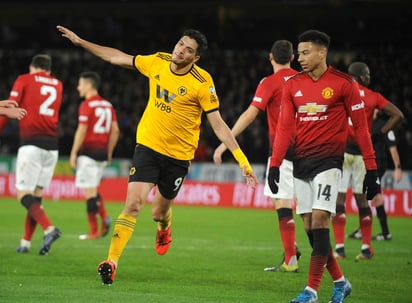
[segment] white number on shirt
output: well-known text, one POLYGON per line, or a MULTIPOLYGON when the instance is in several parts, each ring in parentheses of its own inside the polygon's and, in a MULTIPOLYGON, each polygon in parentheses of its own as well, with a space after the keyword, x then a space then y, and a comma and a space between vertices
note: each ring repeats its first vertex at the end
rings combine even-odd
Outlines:
POLYGON ((45 85, 41 85, 40 91, 41 95, 46 96, 47 96, 46 100, 40 105, 39 110, 40 115, 50 116, 54 116, 55 110, 49 107, 56 101, 57 93, 56 88, 52 86, 45 85))
POLYGON ((110 109, 111 108, 107 108, 99 107, 95 109, 95 115, 98 119, 95 124, 93 128, 94 133, 102 134, 103 133, 109 133, 111 125, 112 117, 112 113, 110 109))

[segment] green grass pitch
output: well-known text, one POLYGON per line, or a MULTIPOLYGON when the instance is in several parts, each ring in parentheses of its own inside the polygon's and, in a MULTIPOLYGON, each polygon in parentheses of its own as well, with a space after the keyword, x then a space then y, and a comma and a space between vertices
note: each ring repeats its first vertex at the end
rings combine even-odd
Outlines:
MULTIPOLYGON (((0 302, 60 302, 123 302, 159 302, 176 303, 211 302, 215 303, 234 302, 250 303, 259 302, 288 302, 300 292, 306 283, 309 257, 311 251, 299 217, 295 216, 297 227, 297 241, 302 254, 300 262, 300 272, 295 274, 264 272, 262 268, 276 264, 281 260, 282 252, 278 230, 277 216, 274 210, 262 210, 175 206, 173 221, 173 244, 168 253, 162 257, 156 254, 154 247, 156 225, 151 219, 149 204, 138 219, 134 234, 120 260, 116 280, 112 286, 103 286, 96 270, 97 264, 106 258, 111 235, 101 239, 80 241, 78 235, 87 232, 86 205, 81 202, 55 202, 47 200, 42 202, 53 223, 62 230, 62 238, 56 241, 48 255, 40 256, 38 251, 42 241, 42 232, 40 226, 36 231, 29 254, 20 254, 15 251, 22 235, 25 210, 15 199, 0 198, 0 302)), ((375 256, 373 261, 355 262, 354 258, 360 251, 361 241, 348 239, 345 246, 348 259, 340 261, 345 274, 353 284, 353 293, 344 301, 349 303, 412 302, 412 232, 412 218, 398 218, 390 217, 389 222, 393 238, 390 242, 374 242, 375 256)), ((326 271, 319 292, 319 302, 328 302, 333 284, 326 271)), ((106 203, 110 216, 115 219, 123 207, 123 203, 106 203)), ((352 215, 348 217, 347 233, 357 226, 357 217, 352 215)), ((380 231, 378 220, 374 219, 374 233, 380 231)))

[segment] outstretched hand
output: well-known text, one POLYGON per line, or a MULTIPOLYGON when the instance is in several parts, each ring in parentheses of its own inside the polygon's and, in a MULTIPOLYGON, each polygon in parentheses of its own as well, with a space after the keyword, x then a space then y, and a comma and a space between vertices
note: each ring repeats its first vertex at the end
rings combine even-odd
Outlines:
POLYGON ((227 147, 224 144, 220 144, 215 150, 213 156, 213 160, 215 164, 221 164, 222 162, 222 154, 226 151, 227 147))
POLYGON ((399 169, 395 169, 394 172, 394 179, 396 183, 399 183, 402 179, 403 175, 402 174, 402 170, 398 168, 399 169))
POLYGON ((19 120, 23 119, 27 114, 27 111, 25 109, 21 108, 9 108, 7 114, 6 114, 9 118, 13 118, 19 120))
POLYGON ((0 113, 5 116, 9 118, 20 120, 24 118, 27 114, 27 113, 26 109, 18 107, 18 103, 16 101, 12 100, 3 100, 5 101, 0 101, 0 108, 4 109, 0 109, 0 113))
POLYGON ((60 25, 57 25, 56 28, 62 33, 62 37, 64 37, 70 40, 74 45, 78 45, 80 42, 81 38, 76 34, 72 31, 67 28, 64 27, 60 25))
POLYGON ((12 100, 2 100, 4 101, 0 101, 0 107, 12 108, 17 107, 18 107, 18 103, 16 101, 12 100))
POLYGON ((246 183, 253 188, 255 188, 258 182, 257 178, 254 172, 246 167, 247 166, 243 166, 242 169, 242 174, 246 179, 246 183))

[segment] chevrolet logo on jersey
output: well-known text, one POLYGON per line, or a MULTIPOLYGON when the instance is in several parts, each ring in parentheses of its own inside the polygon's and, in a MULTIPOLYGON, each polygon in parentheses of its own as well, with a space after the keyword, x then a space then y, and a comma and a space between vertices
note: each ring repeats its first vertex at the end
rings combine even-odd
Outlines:
MULTIPOLYGON (((174 94, 170 94, 169 96, 169 91, 165 89, 161 89, 159 85, 157 85, 156 88, 156 97, 159 99, 164 98, 164 99, 167 103, 171 103, 176 97, 176 95, 174 94)), ((179 92, 180 94, 180 90, 179 88, 179 92)))
POLYGON ((327 108, 327 105, 319 105, 315 102, 313 103, 308 103, 305 105, 299 106, 298 111, 300 113, 305 113, 309 115, 315 115, 318 113, 326 112, 327 108))

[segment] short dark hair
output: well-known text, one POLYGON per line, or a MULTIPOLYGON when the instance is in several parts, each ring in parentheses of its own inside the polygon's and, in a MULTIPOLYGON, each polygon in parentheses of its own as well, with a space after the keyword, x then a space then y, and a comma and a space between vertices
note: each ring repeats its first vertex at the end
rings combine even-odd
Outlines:
POLYGON ((323 32, 316 30, 311 29, 304 32, 300 34, 298 38, 298 42, 311 42, 318 45, 322 46, 328 49, 330 44, 330 40, 331 40, 329 35, 323 32))
POLYGON ((278 40, 276 41, 275 41, 271 49, 271 52, 276 63, 281 64, 285 64, 291 61, 291 58, 293 54, 293 45, 290 41, 286 40, 278 40))
POLYGON ((207 50, 208 46, 208 42, 206 36, 199 31, 194 29, 187 29, 183 32, 183 36, 187 36, 196 41, 198 45, 198 48, 196 52, 199 56, 201 55, 207 50))
POLYGON ((369 68, 367 64, 363 62, 354 62, 350 64, 348 68, 348 73, 354 77, 356 78, 369 74, 369 68))
POLYGON ((80 74, 80 78, 82 78, 88 80, 96 90, 100 87, 101 79, 100 75, 96 72, 92 71, 87 71, 80 74))
POLYGON ((42 69, 46 71, 51 71, 52 63, 52 59, 50 55, 44 54, 38 54, 33 57, 31 62, 30 65, 31 67, 42 69))

